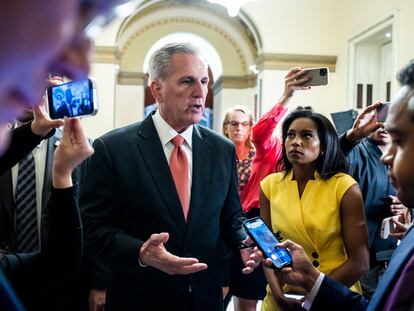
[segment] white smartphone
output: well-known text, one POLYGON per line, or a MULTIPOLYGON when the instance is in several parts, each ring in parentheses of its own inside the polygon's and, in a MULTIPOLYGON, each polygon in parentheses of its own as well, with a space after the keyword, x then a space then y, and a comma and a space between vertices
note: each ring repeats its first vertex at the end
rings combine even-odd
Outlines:
POLYGON ((312 79, 302 84, 301 87, 314 86, 319 86, 326 85, 328 84, 329 68, 325 67, 320 67, 316 68, 309 68, 305 70, 307 70, 307 74, 303 75, 311 78, 312 79))
POLYGON ((284 295, 286 298, 294 299, 300 301, 302 301, 304 299, 305 295, 298 292, 288 292, 284 293, 284 295))
POLYGON ((380 237, 383 239, 387 239, 389 236, 389 234, 396 231, 396 225, 390 220, 394 218, 394 220, 398 221, 400 216, 401 215, 396 215, 394 216, 393 216, 383 219, 381 227, 380 237))
POLYGON ((92 116, 96 114, 98 109, 97 104, 96 87, 93 79, 89 78, 83 80, 73 81, 49 87, 47 92, 48 96, 48 106, 51 119, 60 119, 66 117, 79 117, 92 116))

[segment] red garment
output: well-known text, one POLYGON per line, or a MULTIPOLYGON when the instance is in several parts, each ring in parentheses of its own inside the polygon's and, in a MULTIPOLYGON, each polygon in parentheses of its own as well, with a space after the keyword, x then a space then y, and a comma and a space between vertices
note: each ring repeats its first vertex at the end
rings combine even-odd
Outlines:
POLYGON ((268 175, 272 173, 281 171, 283 166, 280 160, 282 159, 282 141, 275 135, 274 130, 278 123, 285 114, 288 109, 277 103, 269 112, 262 116, 258 122, 252 127, 252 140, 256 149, 256 154, 253 160, 250 177, 244 190, 240 195, 242 204, 243 212, 247 212, 252 208, 259 208, 259 204, 260 182, 268 175))

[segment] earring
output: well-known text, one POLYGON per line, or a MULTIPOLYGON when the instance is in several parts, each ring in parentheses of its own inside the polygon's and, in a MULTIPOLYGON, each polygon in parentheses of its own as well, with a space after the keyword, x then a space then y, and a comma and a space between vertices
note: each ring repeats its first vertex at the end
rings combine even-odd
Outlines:
POLYGON ((322 157, 324 155, 324 151, 322 151, 321 154, 322 157))

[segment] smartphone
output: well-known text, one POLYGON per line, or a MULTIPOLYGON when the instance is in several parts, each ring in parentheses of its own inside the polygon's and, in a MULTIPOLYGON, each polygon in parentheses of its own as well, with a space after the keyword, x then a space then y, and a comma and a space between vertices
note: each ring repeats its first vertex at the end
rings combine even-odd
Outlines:
POLYGON ((60 119, 66 117, 78 117, 91 116, 96 114, 98 109, 97 106, 97 100, 95 84, 92 79, 88 78, 83 80, 73 81, 54 86, 49 87, 47 91, 49 114, 52 119, 60 119))
POLYGON ((283 295, 287 298, 294 299, 300 301, 304 300, 305 294, 298 292, 287 292, 283 295))
POLYGON ((383 102, 385 103, 381 103, 376 109, 377 121, 380 122, 385 122, 388 113, 390 102, 383 102))
POLYGON ((397 222, 399 219, 400 215, 396 215, 394 216, 393 216, 383 219, 381 227, 380 237, 383 239, 387 239, 389 236, 389 234, 396 231, 396 225, 390 220, 394 218, 397 222))
POLYGON ((317 68, 310 68, 306 69, 307 73, 304 75, 311 78, 312 79, 302 84, 301 86, 305 87, 310 86, 319 86, 326 85, 328 84, 329 68, 325 67, 321 67, 317 68))
POLYGON ((262 252, 265 257, 272 259, 272 268, 277 269, 281 269, 292 264, 292 259, 289 253, 285 249, 276 247, 279 242, 278 240, 272 231, 263 220, 260 216, 244 221, 243 226, 249 236, 255 243, 262 252))

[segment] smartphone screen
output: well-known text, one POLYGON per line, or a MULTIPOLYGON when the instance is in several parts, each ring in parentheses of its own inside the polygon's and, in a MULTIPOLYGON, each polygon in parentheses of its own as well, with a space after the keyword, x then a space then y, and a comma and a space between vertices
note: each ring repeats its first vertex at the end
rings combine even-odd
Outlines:
POLYGON ((382 103, 376 108, 377 120, 379 122, 385 122, 388 113, 389 107, 390 102, 385 102, 383 103, 382 103))
POLYGON ((244 227, 250 237, 256 244, 262 252, 264 256, 271 259, 273 263, 274 269, 280 269, 291 264, 292 263, 292 259, 288 252, 285 249, 276 247, 279 242, 273 233, 264 221, 260 217, 256 217, 245 221, 243 224, 244 227))
POLYGON ((49 114, 52 119, 60 119, 66 117, 74 117, 94 115, 97 113, 96 91, 94 87, 91 79, 83 79, 85 80, 73 81, 48 88, 48 98, 49 114))

